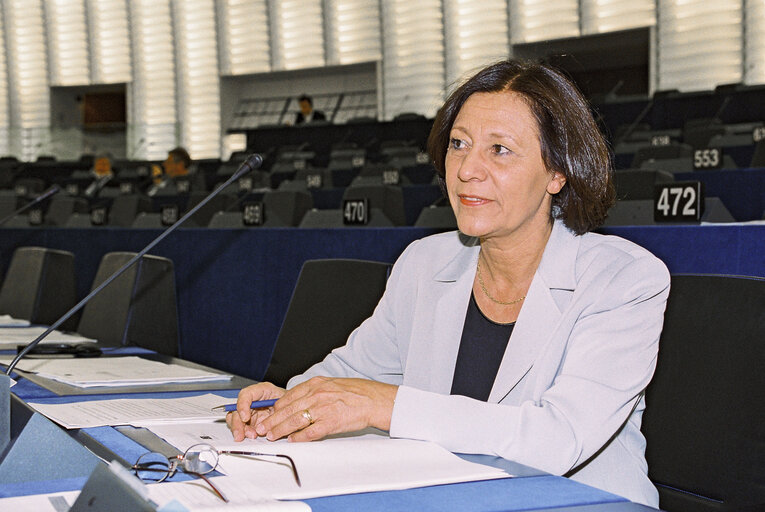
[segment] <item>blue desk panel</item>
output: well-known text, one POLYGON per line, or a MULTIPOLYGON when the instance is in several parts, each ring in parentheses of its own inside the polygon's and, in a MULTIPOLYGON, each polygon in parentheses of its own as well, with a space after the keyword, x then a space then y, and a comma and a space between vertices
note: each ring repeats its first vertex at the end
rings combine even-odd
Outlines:
MULTIPOLYGON (((300 269, 305 260, 320 258, 354 258, 393 262, 411 241, 435 232, 429 229, 405 228, 300 229, 294 228, 210 229, 182 228, 156 247, 153 253, 173 259, 175 266, 181 338, 180 356, 185 359, 254 379, 260 379, 265 371, 300 269)), ((665 262, 672 273, 714 273, 765 276, 765 225, 713 225, 709 226, 670 226, 614 227, 603 231, 631 239, 652 251, 665 262)), ((159 230, 107 228, 77 229, 56 228, 24 229, 0 228, 0 271, 5 272, 15 247, 36 245, 74 252, 79 294, 83 297, 89 289, 102 256, 110 251, 138 251, 159 234, 159 230)))

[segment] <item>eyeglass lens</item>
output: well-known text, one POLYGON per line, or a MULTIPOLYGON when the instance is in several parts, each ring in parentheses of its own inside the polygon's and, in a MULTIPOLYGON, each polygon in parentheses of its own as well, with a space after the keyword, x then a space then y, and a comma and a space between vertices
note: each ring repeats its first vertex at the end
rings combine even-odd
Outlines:
POLYGON ((134 467, 136 474, 141 480, 149 482, 160 482, 167 478, 171 469, 171 464, 165 456, 159 453, 150 452, 143 455, 138 459, 134 467))
POLYGON ((212 472, 216 467, 218 463, 218 453, 216 449, 210 445, 204 444, 198 444, 188 448, 181 461, 181 466, 184 471, 201 474, 206 474, 212 472))

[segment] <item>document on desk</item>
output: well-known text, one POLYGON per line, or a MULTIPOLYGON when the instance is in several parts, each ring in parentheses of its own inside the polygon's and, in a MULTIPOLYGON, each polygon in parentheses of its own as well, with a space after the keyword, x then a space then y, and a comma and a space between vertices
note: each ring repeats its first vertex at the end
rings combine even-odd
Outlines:
POLYGON ((115 387, 177 383, 193 383, 231 380, 232 375, 208 371, 176 364, 167 364, 134 356, 126 357, 48 359, 20 360, 17 369, 38 374, 38 375, 74 386, 83 388, 100 387, 115 387))
POLYGON ((226 400, 217 395, 208 393, 201 395, 178 398, 156 399, 118 399, 85 401, 69 403, 37 403, 31 400, 27 403, 34 409, 65 428, 84 428, 100 426, 131 425, 139 424, 144 425, 158 423, 213 421, 222 419, 221 413, 210 410, 226 400))
MULTIPOLYGON (((217 511, 294 512, 310 512, 310 507, 306 503, 290 501, 277 501, 266 497, 265 493, 248 479, 238 479, 224 476, 211 478, 215 486, 229 499, 228 503, 222 502, 202 480, 153 484, 147 486, 149 498, 158 505, 158 510, 169 509, 175 511, 179 510, 212 512, 217 511)), ((0 510, 18 512, 66 512, 75 503, 80 491, 64 492, 0 499, 0 510)))
MULTIPOLYGON (((5 350, 9 349, 16 350, 18 345, 25 345, 31 342, 47 330, 47 327, 41 326, 9 326, 0 322, 0 350, 5 350)), ((46 344, 69 343, 96 342, 96 340, 84 337, 77 334, 68 334, 55 330, 39 343, 46 344)))
POLYGON ((26 327, 30 325, 30 323, 28 320, 18 319, 14 318, 9 315, 5 314, 6 315, 0 315, 0 327, 26 327))
POLYGON ((270 442, 262 438, 256 440, 246 439, 240 443, 234 442, 226 425, 221 423, 193 424, 183 424, 146 426, 154 433, 181 451, 196 443, 207 442, 219 450, 250 450, 264 453, 289 455, 294 461, 303 486, 298 487, 287 464, 275 458, 232 455, 220 455, 219 470, 227 475, 240 478, 245 475, 255 484, 269 492, 272 499, 303 499, 325 496, 411 488, 470 481, 510 477, 500 469, 466 461, 434 443, 423 441, 390 438, 382 433, 342 437, 307 443, 290 443, 285 440, 270 442))

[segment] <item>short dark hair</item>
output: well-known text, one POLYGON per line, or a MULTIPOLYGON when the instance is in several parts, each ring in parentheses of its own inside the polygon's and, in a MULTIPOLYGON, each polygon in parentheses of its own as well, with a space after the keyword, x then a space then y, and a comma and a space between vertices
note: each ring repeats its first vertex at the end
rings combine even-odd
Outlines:
POLYGON ((191 163, 191 159, 189 154, 185 148, 179 146, 170 150, 168 154, 173 160, 175 162, 182 162, 186 168, 190 167, 191 163))
POLYGON ((303 94, 298 98, 298 102, 308 101, 309 105, 313 106, 313 102, 311 97, 305 94, 303 94))
POLYGON ((588 103, 572 82, 561 73, 546 65, 529 61, 505 60, 488 66, 469 79, 452 93, 437 113, 428 141, 428 150, 442 184, 445 177, 445 159, 453 123, 463 105, 472 94, 480 92, 515 92, 523 97, 537 121, 543 161, 550 172, 558 172, 566 177, 566 183, 559 193, 553 196, 551 216, 562 220, 566 226, 577 234, 582 234, 596 228, 602 224, 616 199, 611 158, 607 144, 594 119, 588 103))

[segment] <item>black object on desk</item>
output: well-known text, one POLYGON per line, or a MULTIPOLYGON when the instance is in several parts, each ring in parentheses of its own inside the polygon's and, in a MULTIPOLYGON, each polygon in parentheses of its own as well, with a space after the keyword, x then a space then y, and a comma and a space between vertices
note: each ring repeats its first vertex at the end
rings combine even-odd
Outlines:
MULTIPOLYGON (((88 341, 83 343, 67 343, 39 344, 27 352, 26 357, 33 357, 98 357, 102 355, 102 350, 94 343, 88 341)), ((17 354, 26 348, 26 345, 17 345, 17 354)))

